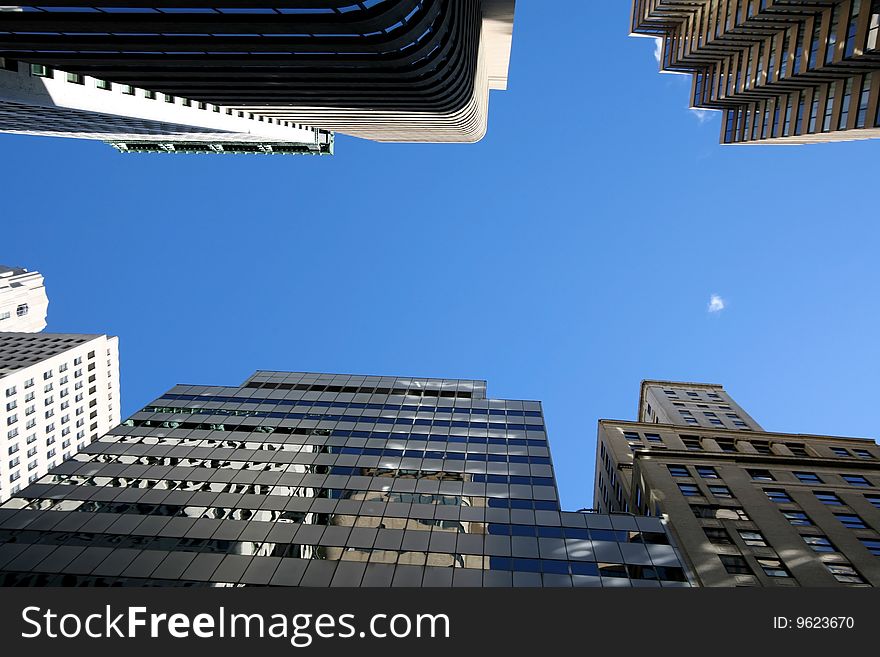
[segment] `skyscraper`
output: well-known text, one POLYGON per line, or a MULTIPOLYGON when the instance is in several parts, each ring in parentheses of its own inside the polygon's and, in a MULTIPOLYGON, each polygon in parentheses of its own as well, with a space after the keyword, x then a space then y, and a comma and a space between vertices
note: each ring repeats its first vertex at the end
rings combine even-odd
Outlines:
POLYGON ((215 586, 255 585, 318 586, 644 586, 688 586, 687 576, 659 518, 561 512, 540 402, 488 399, 483 381, 289 373, 260 371, 238 387, 179 385, 0 506, 0 584, 215 586))
POLYGON ((16 268, 0 265, 0 332, 39 332, 45 328, 48 308, 48 299, 45 288, 43 276, 38 272, 31 272, 22 268, 16 268))
POLYGON ((122 152, 195 153, 333 154, 333 133, 261 115, 133 87, 49 67, 0 58, 0 130, 7 133, 98 140, 108 142, 122 152))
POLYGON ((99 80, 111 86, 120 85, 250 113, 278 121, 384 141, 466 142, 479 140, 487 131, 489 90, 506 88, 515 0, 389 0, 362 2, 347 0, 285 0, 245 3, 201 1, 159 7, 153 2, 109 2, 97 7, 89 1, 64 1, 18 6, 19 11, 0 12, 0 57, 99 80))
POLYGON ((662 40, 661 68, 666 72, 693 73, 692 107, 723 111, 722 142, 726 144, 760 143, 795 144, 880 137, 880 0, 698 0, 690 2, 671 0, 634 0, 632 33, 662 40))
POLYGON ((701 586, 880 586, 880 448, 873 440, 766 432, 718 385, 654 381, 642 382, 637 422, 602 420, 599 424, 594 504, 600 512, 629 512, 667 517, 677 545, 701 586))
POLYGON ((9 333, 2 332, 0 339, 0 432, 0 500, 5 500, 96 439, 118 423, 120 418, 118 344, 117 338, 100 335, 9 333))

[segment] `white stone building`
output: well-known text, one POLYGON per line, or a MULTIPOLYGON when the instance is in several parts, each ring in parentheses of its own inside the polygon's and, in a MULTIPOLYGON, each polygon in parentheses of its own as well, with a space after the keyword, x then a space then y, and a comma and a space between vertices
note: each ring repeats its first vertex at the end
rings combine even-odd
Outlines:
POLYGON ((110 143, 123 152, 173 152, 299 154, 332 154, 334 141, 332 132, 262 115, 150 91, 123 84, 112 84, 106 81, 49 67, 0 58, 0 132, 19 134, 99 140, 110 143))
POLYGON ((42 331, 46 326, 46 319, 48 308, 48 300, 42 275, 38 272, 31 272, 22 268, 16 268, 0 265, 0 332, 16 331, 14 332, 32 333, 42 331))
POLYGON ((102 335, 0 332, 0 501, 4 500, 120 423, 118 338, 102 335))

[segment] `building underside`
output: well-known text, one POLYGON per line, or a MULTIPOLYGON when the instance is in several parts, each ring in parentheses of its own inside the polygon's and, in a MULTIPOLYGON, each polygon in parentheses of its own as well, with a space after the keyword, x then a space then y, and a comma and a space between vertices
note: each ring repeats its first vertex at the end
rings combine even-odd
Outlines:
POLYGON ((721 142, 728 144, 758 143, 795 144, 877 138, 880 131, 880 0, 643 0, 635 0, 632 21, 632 34, 662 39, 661 68, 666 72, 693 73, 692 108, 723 111, 721 142))
POLYGON ((151 2, 109 2, 96 9, 89 1, 57 0, 0 12, 0 56, 57 68, 100 79, 272 117, 380 141, 477 141, 486 133, 489 90, 506 88, 515 0, 285 0, 248 3, 248 9, 239 8, 242 3, 225 0, 189 0, 180 7, 155 8, 151 2))

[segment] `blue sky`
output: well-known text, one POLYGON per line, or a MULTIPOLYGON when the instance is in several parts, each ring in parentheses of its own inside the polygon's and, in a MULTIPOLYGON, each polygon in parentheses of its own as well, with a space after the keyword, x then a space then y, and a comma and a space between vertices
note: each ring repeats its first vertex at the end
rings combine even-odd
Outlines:
POLYGON ((49 331, 110 333, 120 336, 124 416, 178 383, 237 385, 255 369, 484 378, 493 397, 543 400, 563 503, 568 509, 590 505, 597 419, 635 419, 640 379, 663 378, 721 383, 767 430, 873 437, 876 426, 875 376, 878 370, 877 146, 874 142, 795 147, 719 147, 719 117, 700 118, 687 109, 689 82, 680 76, 658 74, 652 40, 628 38, 629 2, 569 2, 564 23, 537 2, 519 2, 509 91, 492 95, 489 136, 478 145, 387 145, 339 137, 335 158, 220 156, 124 156, 97 142, 0 135, 0 262, 43 271, 50 296, 49 331), (707 312, 713 293, 725 299, 723 312, 707 312))

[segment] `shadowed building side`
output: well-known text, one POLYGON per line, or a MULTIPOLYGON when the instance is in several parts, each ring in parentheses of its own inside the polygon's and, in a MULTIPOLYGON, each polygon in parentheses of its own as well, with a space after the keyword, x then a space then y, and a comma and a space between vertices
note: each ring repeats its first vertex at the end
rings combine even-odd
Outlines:
POLYGON ((880 586, 880 448, 873 440, 779 433, 763 430, 720 386, 664 381, 643 381, 638 422, 601 420, 598 432, 594 504, 600 512, 629 512, 667 518, 677 545, 702 586, 880 586))

